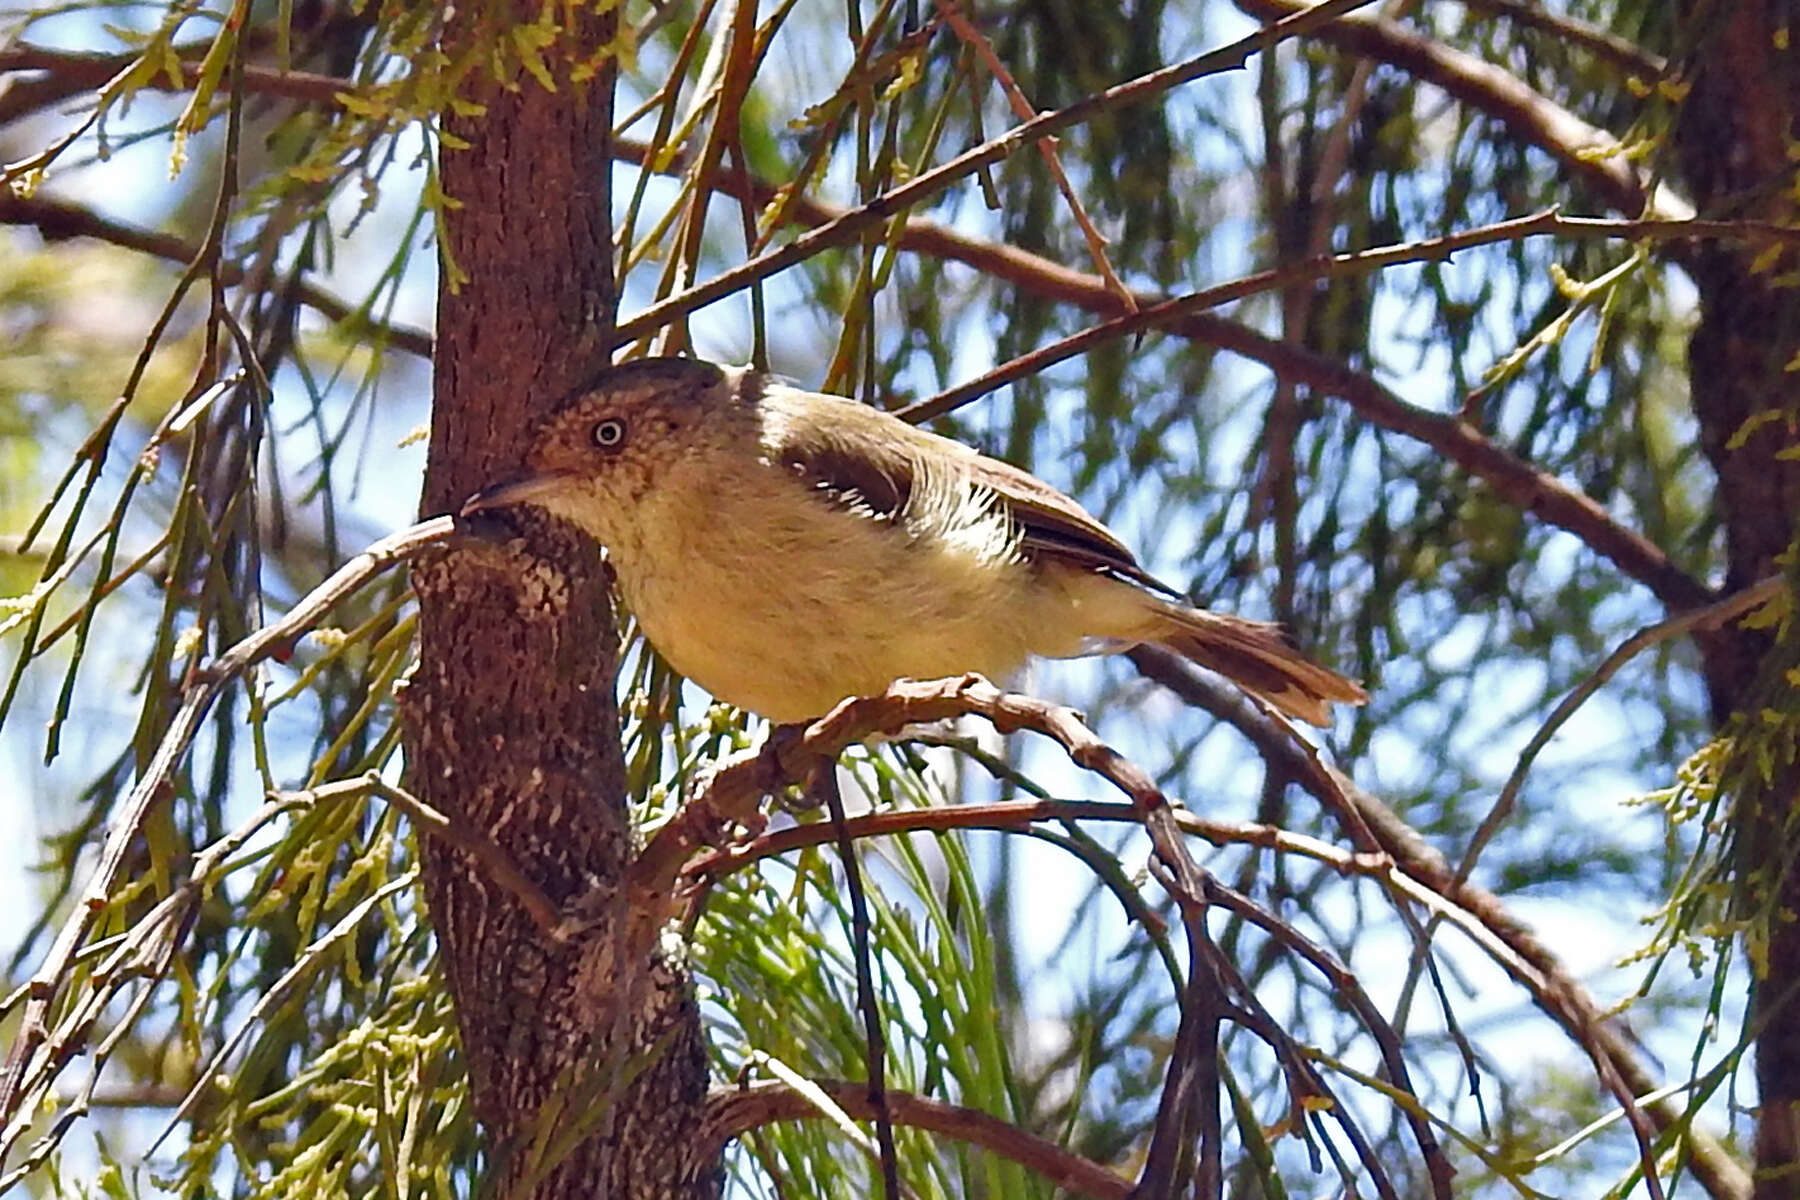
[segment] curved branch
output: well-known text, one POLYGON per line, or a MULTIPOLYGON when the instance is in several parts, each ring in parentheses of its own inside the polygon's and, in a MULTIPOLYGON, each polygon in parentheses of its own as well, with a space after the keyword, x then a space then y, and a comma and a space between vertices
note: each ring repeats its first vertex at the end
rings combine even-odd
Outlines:
MULTIPOLYGON (((950 1136, 1025 1166, 1063 1189, 1102 1200, 1125 1200, 1133 1194, 1132 1181, 986 1112, 889 1089, 886 1096, 895 1123, 950 1136)), ((707 1100, 706 1142, 695 1150, 699 1162, 720 1154, 727 1142, 751 1130, 775 1122, 826 1117, 812 1101, 787 1084, 764 1081, 744 1088, 716 1089, 707 1100)), ((860 1121, 875 1118, 864 1084, 816 1079, 810 1082, 842 1110, 860 1121)))
POLYGON ((1677 566, 1657 544, 1615 518, 1593 497, 1503 448, 1466 420, 1409 403, 1373 377, 1341 362, 1264 335, 1244 325, 1210 314, 1195 314, 1184 318, 1170 331, 1259 361, 1277 374, 1345 402, 1359 416, 1384 429, 1420 441, 1487 485, 1499 498, 1580 539, 1585 546, 1649 589, 1669 610, 1682 611, 1708 605, 1717 598, 1712 589, 1677 566))
MULTIPOLYGON (((1220 820, 1178 807, 1173 816, 1180 831, 1218 846, 1241 845, 1309 858, 1343 875, 1367 878, 1389 890, 1397 902, 1412 902, 1460 930, 1505 972, 1519 977, 1537 971, 1475 914, 1468 912, 1398 868, 1388 853, 1361 853, 1274 825, 1220 820)), ((846 820, 845 829, 853 839, 964 829, 1028 832, 1034 824, 1049 821, 1137 822, 1140 818, 1130 805, 1106 801, 1043 799, 868 812, 846 820)), ((683 890, 691 893, 752 862, 828 843, 835 833, 823 822, 787 826, 729 846, 701 851, 682 868, 683 890)))
MULTIPOLYGON (((76 204, 42 196, 20 197, 8 189, 0 189, 0 224, 35 227, 47 241, 86 237, 177 263, 192 263, 203 247, 177 236, 116 221, 76 204)), ((434 344, 430 333, 407 326, 382 322, 314 283, 302 280, 295 291, 300 301, 333 322, 346 323, 352 330, 385 340, 391 346, 429 359, 434 344)), ((227 261, 218 264, 218 274, 225 287, 237 286, 245 279, 241 263, 227 261)))
POLYGON ((1559 12, 1555 12, 1529 0, 1464 0, 1464 6, 1477 12, 1506 19, 1513 24, 1546 32, 1558 40, 1575 44, 1600 59, 1649 80, 1660 78, 1668 66, 1663 58, 1606 29, 1559 12))
POLYGON ((1703 608, 1684 612, 1644 627, 1616 647, 1587 678, 1565 696, 1526 745, 1493 806, 1470 839, 1457 873, 1458 880, 1467 880, 1482 849, 1510 816, 1526 777, 1539 754, 1580 707, 1633 658, 1645 650, 1690 633, 1717 630, 1774 599, 1788 587, 1785 575, 1775 574, 1703 608))
MULTIPOLYGON (((1541 149, 1613 207, 1629 215, 1649 214, 1678 219, 1694 216, 1693 205, 1663 184, 1647 189, 1645 177, 1621 149, 1617 136, 1591 125, 1534 90, 1505 68, 1452 48, 1389 19, 1359 14, 1331 21, 1310 35, 1349 53, 1392 65, 1440 88, 1459 101, 1502 123, 1515 138, 1541 149)), ((1280 19, 1308 9, 1293 0, 1235 0, 1238 8, 1262 20, 1280 19)))
MULTIPOLYGON (((1142 825, 1152 844, 1152 873, 1181 911, 1190 946, 1189 975, 1182 1000, 1183 1053, 1173 1054, 1140 1184, 1168 1178, 1193 1120, 1216 1150, 1218 1080, 1211 1072, 1219 1025, 1244 1010, 1228 1000, 1235 990, 1253 1010, 1256 1002, 1218 953, 1204 926, 1211 880, 1189 854, 1180 812, 1142 768, 1098 738, 1072 709, 999 689, 977 674, 927 681, 900 679, 881 695, 848 699, 814 722, 777 727, 761 747, 734 757, 717 767, 691 799, 657 831, 628 872, 626 883, 636 938, 644 944, 673 916, 682 866, 703 845, 719 845, 735 823, 759 823, 758 803, 763 796, 830 768, 844 746, 920 723, 966 714, 978 715, 1003 733, 1029 729, 1058 743, 1073 763, 1105 779, 1127 797, 1133 822, 1142 825)), ((1428 1123, 1409 1110, 1405 1115, 1430 1166, 1434 1195, 1446 1200, 1451 1195, 1450 1174, 1428 1123)), ((1310 1070, 1286 1039, 1269 1042, 1291 1080, 1308 1078, 1310 1070)), ((1393 1194, 1359 1130, 1345 1126, 1383 1196, 1393 1194)), ((849 837, 847 823, 833 822, 833 837, 849 837)), ((1218 1187, 1201 1186, 1203 1195, 1218 1194, 1218 1187)), ((1201 1179, 1218 1179, 1202 1167, 1201 1179)), ((1395 1083, 1405 1086, 1403 1069, 1395 1083)))
POLYGON ((1349 367, 1203 311, 1221 303, 1304 279, 1365 270, 1393 262, 1445 257, 1457 249, 1489 242, 1558 233, 1583 238, 1640 234, 1667 237, 1736 235, 1787 240, 1794 233, 1759 224, 1743 228, 1715 222, 1605 221, 1564 217, 1552 211, 1421 242, 1297 263, 1179 297, 1152 303, 1008 362, 981 377, 903 410, 899 415, 920 421, 1049 364, 1143 330, 1156 328, 1255 357, 1283 376, 1348 401, 1358 414, 1383 427, 1419 439, 1489 484, 1504 499, 1581 538, 1589 547, 1650 588, 1664 604, 1676 610, 1702 606, 1715 598, 1711 590, 1676 567, 1655 543, 1614 520, 1597 501, 1498 446, 1466 420, 1408 404, 1371 377, 1349 367))

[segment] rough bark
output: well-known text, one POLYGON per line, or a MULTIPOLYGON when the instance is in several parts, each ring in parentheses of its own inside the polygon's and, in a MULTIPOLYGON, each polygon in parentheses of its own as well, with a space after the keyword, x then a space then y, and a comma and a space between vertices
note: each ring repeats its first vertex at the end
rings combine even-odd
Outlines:
MULTIPOLYGON (((417 567, 421 655, 404 697, 411 785, 427 802, 499 845, 581 928, 568 940, 546 937, 511 896, 466 855, 426 838, 421 845, 432 916, 461 1029, 475 1110, 488 1139, 490 1195, 542 1197, 702 1197, 719 1193, 714 1161, 696 1152, 707 1079, 698 1016, 685 974, 671 961, 621 961, 620 878, 632 852, 613 681, 618 647, 598 547, 565 525, 524 515, 492 541, 471 541, 417 567)), ((446 129, 468 147, 441 150, 445 252, 468 279, 453 291, 448 267, 440 291, 433 419, 423 507, 427 514, 454 510, 467 495, 515 466, 530 424, 591 368, 607 343, 615 299, 610 257, 611 73, 580 85, 563 78, 554 94, 522 72, 509 88, 481 80, 466 85, 485 113, 446 117, 446 129)), ((457 5, 444 36, 452 52, 509 15, 506 4, 457 5)), ((575 44, 590 50, 611 38, 613 17, 587 14, 575 44)))
MULTIPOLYGON (((1701 318, 1690 344, 1691 395, 1705 450, 1718 475, 1718 507, 1726 535, 1729 588, 1741 587, 1768 573, 1795 539, 1794 515, 1800 512, 1800 463, 1782 457, 1795 443, 1794 376, 1784 368, 1800 347, 1800 289, 1793 283, 1794 256, 1756 271, 1751 251, 1717 243, 1699 250, 1689 264, 1701 296, 1701 318)), ((1701 216, 1794 222, 1792 147, 1800 111, 1800 63, 1785 36, 1800 24, 1800 7, 1789 0, 1688 0, 1684 14, 1698 40, 1698 61, 1677 134, 1683 172, 1701 216)), ((1760 964, 1751 996, 1760 1104, 1756 1147, 1758 1200, 1800 1196, 1800 997, 1793 986, 1800 973, 1800 873, 1794 870, 1793 798, 1800 774, 1792 764, 1736 797, 1736 832, 1747 913, 1775 900, 1766 964, 1760 964)), ((1714 712, 1722 724, 1733 712, 1764 707, 1792 689, 1763 667, 1773 648, 1765 631, 1738 629, 1706 643, 1714 712)))

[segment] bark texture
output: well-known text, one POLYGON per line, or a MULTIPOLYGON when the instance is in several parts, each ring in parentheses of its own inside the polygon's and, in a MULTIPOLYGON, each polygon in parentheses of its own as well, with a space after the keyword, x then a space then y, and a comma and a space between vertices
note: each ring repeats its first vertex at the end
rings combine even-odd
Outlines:
MULTIPOLYGON (((1795 539, 1794 518, 1800 511, 1800 462, 1782 456, 1796 444, 1795 376, 1785 368, 1800 348, 1800 289, 1794 282, 1795 255, 1753 271, 1755 248, 1715 243, 1696 248, 1687 261, 1701 294, 1701 320, 1690 342, 1691 395, 1706 452, 1718 475, 1718 509, 1726 536, 1729 590, 1768 574, 1795 539)), ((1800 136, 1800 54, 1787 44, 1790 32, 1800 28, 1800 5, 1790 0, 1687 0, 1683 12, 1698 41, 1692 89, 1683 105, 1677 140, 1683 172, 1700 216, 1795 222, 1793 145, 1800 136)), ((1800 1196, 1800 924, 1800 873, 1795 870, 1794 798, 1800 772, 1789 762, 1771 782, 1744 789, 1737 797, 1736 833, 1747 913, 1778 900, 1752 996, 1760 1106, 1756 1147, 1758 1200, 1800 1196)), ((1771 640, 1765 631, 1731 629, 1705 642, 1715 715, 1721 723, 1737 711, 1791 707, 1792 687, 1774 670, 1771 640)))
MULTIPOLYGON (((476 1113, 488 1137, 490 1194, 518 1197, 688 1198, 719 1194, 715 1160, 696 1151, 707 1078, 697 1009, 680 966, 666 960, 621 962, 621 875, 632 854, 613 684, 618 646, 598 546, 560 523, 523 513, 493 541, 471 541, 417 567, 421 655, 404 697, 411 784, 424 800, 498 844, 581 928, 568 940, 545 937, 513 898, 460 851, 422 840, 428 894, 449 986, 456 1002, 476 1113)), ((486 112, 445 118, 450 141, 441 152, 446 255, 467 277, 454 291, 447 266, 440 289, 433 419, 423 507, 426 514, 455 510, 470 493, 516 467, 530 423, 569 391, 605 350, 614 308, 610 225, 611 73, 578 85, 560 74, 555 93, 522 72, 509 89, 483 81, 464 85, 486 112)), ((451 53, 513 16, 505 3, 475 3, 453 9, 445 42, 451 53)), ((612 37, 613 15, 587 15, 575 43, 585 55, 612 37)))

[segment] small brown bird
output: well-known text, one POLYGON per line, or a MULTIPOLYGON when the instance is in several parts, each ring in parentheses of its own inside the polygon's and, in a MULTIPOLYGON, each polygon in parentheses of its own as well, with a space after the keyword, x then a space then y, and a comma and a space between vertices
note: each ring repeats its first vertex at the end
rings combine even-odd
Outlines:
POLYGON ((723 700, 782 723, 819 716, 845 697, 880 693, 898 677, 934 678, 974 671, 1004 679, 1034 654, 1062 658, 1158 643, 1232 679, 1279 711, 1318 725, 1329 724, 1328 702, 1363 703, 1367 694, 1355 683, 1300 656, 1273 625, 1195 609, 1144 571, 1124 543, 1072 499, 1026 472, 845 398, 801 391, 747 369, 665 357, 606 369, 538 426, 527 454, 527 472, 470 497, 462 513, 533 504, 572 522, 607 547, 625 600, 654 647, 676 670, 723 700))

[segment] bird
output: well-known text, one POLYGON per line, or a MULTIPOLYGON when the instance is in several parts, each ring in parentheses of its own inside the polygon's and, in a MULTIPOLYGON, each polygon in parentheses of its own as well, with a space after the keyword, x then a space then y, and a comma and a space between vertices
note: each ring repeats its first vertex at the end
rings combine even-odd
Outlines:
POLYGON ((1061 659, 1157 644, 1227 677, 1276 712, 1328 727, 1331 703, 1363 704, 1368 696, 1359 684, 1300 655, 1279 625, 1197 608, 1147 572, 1120 538, 1063 492, 1021 469, 851 399, 803 390, 755 370, 682 357, 643 358, 602 369, 532 427, 522 470, 474 493, 460 508, 461 517, 529 504, 567 521, 605 547, 622 598, 652 646, 676 671, 723 701, 783 725, 817 718, 846 698, 879 694, 900 678, 930 679, 976 673, 1004 681, 1035 655, 1061 659))

